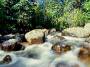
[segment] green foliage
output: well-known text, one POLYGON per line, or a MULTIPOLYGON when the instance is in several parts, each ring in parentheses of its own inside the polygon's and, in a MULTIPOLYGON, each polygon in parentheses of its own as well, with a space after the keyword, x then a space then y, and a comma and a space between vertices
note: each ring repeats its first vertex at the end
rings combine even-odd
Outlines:
POLYGON ((86 22, 86 18, 84 13, 79 9, 75 9, 71 12, 66 12, 65 15, 67 19, 67 23, 69 24, 69 27, 82 26, 84 26, 86 22))
POLYGON ((49 0, 51 1, 46 0, 46 13, 47 15, 53 17, 51 18, 55 18, 61 16, 63 13, 63 5, 62 5, 56 1, 54 0, 49 0))
MULTIPOLYGON (((47 1, 49 0, 46 0, 46 14, 51 21, 51 22, 54 26, 52 27, 56 27, 54 28, 61 30, 68 27, 69 27, 84 26, 85 24, 85 23, 89 22, 89 16, 90 18, 89 14, 90 16, 90 11, 86 12, 81 9, 83 9, 83 5, 84 3, 87 4, 87 2, 84 0, 85 1, 75 0, 65 0, 65 2, 63 4, 58 2, 58 1, 53 0, 47 1)), ((90 8, 89 5, 89 3, 88 6, 84 6, 86 8, 84 9, 89 9, 90 8)))
POLYGON ((30 22, 32 11, 33 13, 32 8, 32 6, 30 5, 28 1, 22 0, 20 0, 18 3, 13 6, 13 10, 16 12, 14 13, 18 24, 21 24, 25 26, 26 25, 27 26, 31 26, 31 22, 30 22))
POLYGON ((6 17, 4 13, 3 5, 4 1, 5 0, 0 0, 0 19, 2 19, 6 17))
POLYGON ((0 0, 0 23, 2 23, 1 19, 2 20, 6 23, 5 26, 5 28, 3 26, 4 24, 0 24, 0 29, 5 29, 16 31, 20 31, 25 30, 25 33, 27 28, 27 31, 31 29, 37 28, 38 26, 48 28, 53 28, 53 27, 59 30, 62 30, 68 27, 79 26, 84 26, 86 22, 87 23, 90 22, 90 1, 88 0, 64 0, 64 3, 62 3, 57 0, 45 0, 45 3, 42 5, 38 3, 34 3, 34 4, 30 2, 27 0, 0 0), (7 21, 4 21, 5 20, 7 21))
POLYGON ((62 4, 57 2, 58 1, 52 0, 46 0, 46 6, 45 11, 46 9, 46 14, 47 20, 50 20, 49 24, 50 23, 51 23, 53 28, 54 26, 56 29, 63 28, 61 26, 62 22, 64 22, 63 20, 61 23, 58 21, 58 17, 59 19, 63 14, 63 5, 62 4))
POLYGON ((90 1, 86 1, 84 4, 85 15, 88 23, 89 21, 90 23, 90 1))
POLYGON ((89 2, 85 2, 84 7, 87 11, 90 11, 90 0, 89 2))
MULTIPOLYGON (((6 29, 14 31, 15 29, 16 32, 19 31, 17 32, 21 31, 25 31, 25 28, 31 29, 32 25, 31 27, 31 20, 33 15, 34 9, 33 9, 35 6, 27 1, 28 0, 4 0, 0 1, 0 7, 1 5, 0 14, 1 20, 3 20, 1 23, 6 23, 5 26, 7 27, 3 28, 3 27, 0 28, 4 30, 4 29, 8 30, 6 29), (4 20, 9 20, 7 22, 5 21, 4 20)), ((0 24, 1 26, 4 24, 0 24)))
POLYGON ((67 24, 65 16, 63 16, 58 18, 57 18, 54 24, 56 29, 58 30, 62 30, 61 31, 66 28, 69 27, 68 22, 67 24), (57 21, 57 22, 56 23, 56 21, 57 21))

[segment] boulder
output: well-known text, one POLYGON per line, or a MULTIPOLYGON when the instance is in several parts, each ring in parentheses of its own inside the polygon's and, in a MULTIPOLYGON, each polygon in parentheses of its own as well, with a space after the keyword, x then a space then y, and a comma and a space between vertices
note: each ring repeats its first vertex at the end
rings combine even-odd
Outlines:
POLYGON ((14 38, 16 36, 13 34, 7 34, 9 35, 0 36, 0 43, 1 43, 7 40, 14 38))
POLYGON ((90 35, 89 37, 85 39, 85 43, 86 42, 90 43, 90 35))
POLYGON ((89 36, 89 32, 84 29, 85 28, 79 27, 71 27, 73 28, 68 28, 63 30, 62 35, 67 36, 71 36, 80 38, 87 37, 89 36))
POLYGON ((0 36, 2 36, 1 33, 0 36))
POLYGON ((71 46, 67 44, 64 44, 58 43, 54 45, 53 45, 51 49, 57 54, 65 53, 66 52, 71 50, 73 46, 71 46))
POLYGON ((45 40, 45 36, 46 36, 48 32, 47 31, 49 30, 45 29, 35 29, 31 31, 26 33, 25 36, 25 37, 27 41, 28 42, 30 43, 28 44, 39 44, 44 42, 45 40))
POLYGON ((17 41, 21 42, 25 42, 26 41, 25 36, 25 34, 21 34, 17 33, 16 35, 15 33, 15 39, 17 39, 17 41))
POLYGON ((86 62, 86 63, 90 62, 90 48, 86 47, 81 47, 78 53, 78 57, 82 62, 86 62))
POLYGON ((3 59, 2 63, 5 64, 7 64, 11 62, 12 60, 10 55, 6 55, 3 59))
POLYGON ((4 52, 3 53, 5 54, 0 53, 0 67, 14 67, 12 66, 16 67, 14 65, 16 64, 18 60, 16 56, 16 55, 4 52))
POLYGON ((8 51, 16 51, 24 49, 24 45, 23 47, 16 39, 10 39, 8 40, 3 42, 0 46, 1 50, 8 51))
POLYGON ((5 38, 14 38, 16 36, 13 34, 7 34, 9 35, 4 35, 5 38))
POLYGON ((55 35, 51 36, 53 35, 48 35, 46 41, 52 43, 50 44, 55 44, 64 40, 65 38, 62 36, 55 35))
POLYGON ((51 34, 57 31, 55 30, 57 29, 53 28, 49 30, 49 34, 51 34))
POLYGON ((49 33, 49 35, 47 35, 46 40, 46 41, 51 43, 54 44, 55 44, 65 39, 62 35, 62 33, 58 31, 54 32, 49 33))
POLYGON ((88 32, 89 32, 90 35, 90 23, 87 23, 84 27, 84 29, 88 32))

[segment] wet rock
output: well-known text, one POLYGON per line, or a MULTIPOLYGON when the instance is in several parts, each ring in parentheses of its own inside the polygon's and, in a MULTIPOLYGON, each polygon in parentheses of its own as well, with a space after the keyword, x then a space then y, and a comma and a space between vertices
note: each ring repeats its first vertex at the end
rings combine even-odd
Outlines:
POLYGON ((55 58, 54 61, 51 62, 50 67, 88 67, 80 61, 79 62, 78 58, 76 54, 75 55, 76 49, 74 53, 74 51, 69 51, 61 55, 58 56, 60 57, 55 58), (72 61, 73 60, 75 61, 72 61))
POLYGON ((0 64, 9 64, 12 60, 11 56, 10 55, 6 55, 0 62, 0 64))
POLYGON ((25 49, 25 45, 24 47, 21 43, 16 43, 14 48, 13 51, 17 51, 24 50, 25 49))
POLYGON ((59 41, 64 39, 65 38, 61 36, 61 32, 56 31, 56 29, 54 27, 52 30, 51 28, 48 32, 48 35, 46 37, 46 41, 51 43, 54 44, 58 42, 61 42, 59 41))
POLYGON ((48 32, 49 35, 54 36, 62 36, 62 33, 58 31, 57 32, 55 28, 52 29, 51 28, 48 32))
POLYGON ((60 42, 65 39, 64 37, 60 36, 54 36, 48 35, 46 41, 52 43, 52 44, 56 44, 56 43, 60 42))
POLYGON ((17 33, 15 36, 15 40, 16 38, 18 42, 25 42, 26 41, 25 36, 26 35, 17 33))
POLYGON ((16 43, 18 41, 15 39, 10 39, 2 43, 4 47, 5 46, 8 45, 12 45, 16 43))
POLYGON ((88 48, 90 48, 90 43, 86 42, 82 42, 82 45, 81 43, 79 47, 86 48, 90 49, 88 48))
POLYGON ((34 30, 33 30, 25 34, 25 36, 26 40, 30 43, 28 44, 39 44, 44 42, 45 41, 45 37, 48 30, 46 29, 36 29, 34 30))
POLYGON ((4 52, 2 54, 0 51, 0 67, 14 67, 12 66, 16 67, 13 65, 17 65, 15 64, 18 60, 16 56, 16 55, 4 52))
POLYGON ((60 62, 56 64, 56 67, 81 67, 79 66, 81 65, 77 64, 72 65, 64 62, 60 62))
POLYGON ((21 42, 20 44, 26 47, 30 46, 28 42, 21 42))
POLYGON ((53 44, 52 49, 55 53, 60 54, 61 52, 61 46, 59 45, 54 45, 53 44))
POLYGON ((1 33, 0 36, 2 36, 1 33))
POLYGON ((13 34, 7 34, 9 35, 4 35, 5 38, 14 38, 16 36, 13 34))
POLYGON ((57 29, 53 28, 49 30, 49 34, 55 33, 57 31, 55 30, 57 29))
POLYGON ((24 49, 24 45, 23 47, 16 39, 10 39, 6 41, 1 44, 1 50, 8 51, 16 51, 24 49))
MULTIPOLYGON (((86 67, 84 64, 76 60, 72 61, 73 60, 68 61, 70 60, 61 60, 66 58, 59 59, 61 58, 56 58, 50 65, 50 67, 86 67)), ((70 58, 69 57, 69 59, 70 59, 70 58)))
POLYGON ((62 35, 62 33, 57 31, 55 32, 48 33, 50 34, 48 36, 47 34, 46 41, 51 43, 54 44, 55 44, 65 39, 62 35))
POLYGON ((79 52, 79 57, 81 57, 86 58, 84 57, 89 55, 89 54, 88 50, 84 48, 81 48, 79 52))
POLYGON ((27 41, 25 39, 25 35, 23 34, 16 33, 18 34, 11 34, 0 36, 0 43, 1 43, 10 39, 17 39, 17 41, 27 41))
POLYGON ((81 47, 78 54, 79 59, 83 62, 87 62, 86 63, 90 62, 90 48, 86 47, 81 47))
POLYGON ((66 40, 74 42, 73 41, 81 42, 85 42, 86 38, 80 38, 69 36, 63 36, 65 39, 66 40))
POLYGON ((72 48, 72 46, 66 44, 62 44, 58 43, 54 45, 53 45, 51 49, 56 53, 59 54, 64 53, 71 50, 72 48))
POLYGON ((90 23, 86 23, 88 24, 85 24, 84 29, 89 32, 90 35, 90 23))
POLYGON ((79 27, 74 27, 72 28, 68 28, 63 30, 62 35, 66 36, 70 36, 82 38, 87 37, 89 36, 89 32, 84 29, 85 28, 79 27))
POLYGON ((3 60, 2 62, 6 64, 10 63, 12 60, 10 55, 6 55, 3 60))
POLYGON ((11 34, 7 34, 9 35, 0 36, 0 43, 1 43, 7 40, 11 39, 15 37, 15 35, 11 34))
POLYGON ((69 65, 63 62, 59 63, 58 64, 57 62, 56 67, 71 67, 69 65))
POLYGON ((90 37, 89 37, 85 39, 85 43, 86 42, 90 43, 90 37))

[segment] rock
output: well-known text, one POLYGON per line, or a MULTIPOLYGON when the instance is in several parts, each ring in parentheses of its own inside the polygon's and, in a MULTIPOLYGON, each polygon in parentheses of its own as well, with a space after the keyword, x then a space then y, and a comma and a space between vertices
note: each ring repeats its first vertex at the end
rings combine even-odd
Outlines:
POLYGON ((20 44, 19 43, 16 39, 10 39, 2 43, 0 47, 1 47, 1 50, 8 51, 15 51, 25 49, 23 48, 25 47, 20 44))
POLYGON ((10 39, 2 43, 4 45, 2 46, 6 46, 9 45, 7 46, 15 44, 17 41, 16 39, 10 39))
POLYGON ((25 36, 26 35, 17 33, 15 36, 15 39, 17 39, 17 41, 23 42, 24 41, 25 42, 26 41, 25 36))
POLYGON ((85 31, 88 32, 89 36, 90 34, 90 23, 87 23, 84 27, 85 31))
POLYGON ((9 35, 0 36, 0 43, 1 43, 7 40, 11 39, 15 37, 15 35, 11 34, 7 34, 9 35))
POLYGON ((49 35, 56 36, 62 36, 62 33, 58 31, 57 32, 55 28, 53 28, 49 30, 48 33, 49 35))
POLYGON ((51 43, 54 44, 55 44, 64 40, 65 38, 62 36, 56 36, 48 35, 46 41, 51 43))
POLYGON ((26 40, 30 43, 28 44, 39 44, 44 42, 45 40, 45 36, 47 35, 47 31, 49 30, 45 29, 36 29, 34 30, 33 30, 25 34, 25 36, 26 40))
POLYGON ((90 47, 89 49, 84 47, 81 47, 79 52, 78 55, 79 59, 83 62, 87 63, 90 62, 90 47))
POLYGON ((66 62, 59 62, 54 65, 56 66, 49 66, 52 67, 80 67, 80 65, 75 63, 76 64, 70 64, 66 62))
POLYGON ((10 63, 12 60, 10 55, 6 55, 3 59, 3 61, 2 62, 6 64, 10 63))
POLYGON ((26 47, 30 46, 28 42, 21 42, 20 44, 26 47))
POLYGON ((80 27, 74 27, 72 28, 68 28, 63 30, 62 35, 67 36, 71 36, 81 38, 90 36, 89 35, 88 30, 87 32, 84 28, 80 27))
POLYGON ((0 67, 13 67, 16 63, 18 60, 16 56, 17 55, 11 54, 8 53, 8 54, 4 52, 4 54, 0 53, 0 67))
POLYGON ((90 23, 86 23, 88 24, 85 24, 84 29, 88 31, 90 34, 90 23))
POLYGON ((62 53, 61 52, 61 46, 59 45, 53 45, 52 48, 53 52, 57 53, 58 54, 62 53))
POLYGON ((57 43, 58 44, 53 45, 52 48, 53 51, 58 54, 64 53, 71 50, 72 48, 70 45, 57 43))
POLYGON ((0 36, 0 43, 1 43, 10 39, 16 39, 18 41, 27 41, 25 40, 25 36, 26 35, 22 34, 16 33, 18 34, 10 34, 2 36, 0 36))
POLYGON ((5 37, 8 38, 6 37, 13 38, 16 36, 14 34, 10 34, 3 36, 5 37))
POLYGON ((53 28, 49 30, 49 34, 54 33, 52 32, 56 32, 56 30, 57 29, 53 28))
POLYGON ((0 36, 2 36, 1 33, 0 36))
POLYGON ((71 54, 71 56, 69 51, 69 53, 62 55, 60 57, 53 59, 55 60, 51 62, 49 66, 50 67, 86 67, 86 65, 79 61, 78 60, 76 56, 71 54), (73 60, 75 61, 72 61, 73 60))
POLYGON ((58 31, 50 33, 49 34, 48 36, 47 34, 46 41, 51 43, 54 44, 55 44, 65 39, 62 35, 61 32, 56 32, 58 31))
POLYGON ((87 39, 85 38, 80 38, 68 36, 63 36, 66 40, 70 41, 74 41, 83 42, 87 39))
POLYGON ((90 43, 90 37, 89 37, 85 39, 85 43, 86 42, 90 43))
POLYGON ((60 62, 56 64, 56 67, 70 67, 70 65, 69 65, 64 62, 60 62))

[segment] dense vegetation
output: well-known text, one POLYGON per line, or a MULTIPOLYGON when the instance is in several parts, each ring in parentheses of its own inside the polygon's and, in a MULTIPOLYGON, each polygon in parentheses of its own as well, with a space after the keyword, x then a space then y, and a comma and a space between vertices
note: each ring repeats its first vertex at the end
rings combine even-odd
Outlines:
POLYGON ((8 33, 6 32, 11 33, 11 32, 15 33, 20 32, 20 33, 24 33, 32 29, 39 28, 56 28, 56 29, 61 31, 62 30, 65 28, 69 27, 78 26, 84 26, 86 22, 87 23, 90 22, 90 0, 40 0, 42 1, 38 0, 35 2, 30 2, 35 0, 32 0, 4 0, 0 0, 0 33, 8 33))

